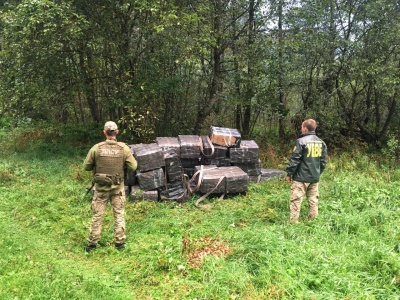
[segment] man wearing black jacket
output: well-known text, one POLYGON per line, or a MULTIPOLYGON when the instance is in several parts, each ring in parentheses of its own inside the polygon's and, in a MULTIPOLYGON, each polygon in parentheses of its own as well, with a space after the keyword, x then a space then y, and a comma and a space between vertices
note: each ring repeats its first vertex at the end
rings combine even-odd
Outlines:
POLYGON ((290 200, 290 223, 298 223, 302 201, 305 194, 308 200, 309 210, 308 218, 312 219, 318 216, 318 201, 319 193, 318 188, 320 176, 326 167, 327 161, 327 146, 321 139, 317 137, 315 132, 317 125, 316 121, 312 119, 307 119, 302 124, 301 130, 303 135, 296 141, 296 145, 290 159, 286 169, 287 175, 286 180, 288 183, 292 182, 290 200))

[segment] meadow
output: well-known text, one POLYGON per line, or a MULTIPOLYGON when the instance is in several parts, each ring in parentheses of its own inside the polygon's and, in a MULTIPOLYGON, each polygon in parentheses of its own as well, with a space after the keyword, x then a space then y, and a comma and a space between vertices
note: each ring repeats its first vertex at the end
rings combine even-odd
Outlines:
MULTIPOLYGON (((66 144, 59 141, 62 137, 53 137, 51 133, 30 132, 13 137, 3 131, 0 136, 3 153, 0 158, 0 299, 267 299, 400 299, 400 171, 377 162, 373 157, 359 152, 338 154, 331 157, 320 184, 320 216, 314 220, 307 220, 307 204, 304 200, 300 224, 288 224, 289 184, 277 179, 250 185, 246 195, 227 197, 221 201, 211 198, 212 208, 202 210, 195 207, 196 195, 182 204, 171 202, 129 201, 126 208, 127 244, 125 251, 119 252, 113 247, 113 220, 110 207, 105 217, 101 242, 97 249, 86 255, 84 250, 91 218, 90 195, 84 195, 91 180, 89 172, 82 171, 82 162, 90 145, 66 144)), ((263 167, 284 167, 283 159, 280 165, 263 167)))

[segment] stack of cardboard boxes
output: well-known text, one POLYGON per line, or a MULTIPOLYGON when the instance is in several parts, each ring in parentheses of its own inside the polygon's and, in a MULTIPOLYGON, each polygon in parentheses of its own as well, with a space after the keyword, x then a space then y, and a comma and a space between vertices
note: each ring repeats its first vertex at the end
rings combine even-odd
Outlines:
POLYGON ((286 175, 283 171, 275 169, 262 169, 258 144, 253 140, 242 140, 240 133, 236 129, 216 127, 212 126, 208 136, 186 135, 180 135, 176 137, 157 137, 156 143, 130 145, 131 150, 138 163, 138 168, 136 172, 128 172, 125 182, 127 191, 133 200, 145 199, 154 201, 163 200, 183 201, 193 192, 204 194, 233 194, 246 192, 250 181, 256 182, 286 175))

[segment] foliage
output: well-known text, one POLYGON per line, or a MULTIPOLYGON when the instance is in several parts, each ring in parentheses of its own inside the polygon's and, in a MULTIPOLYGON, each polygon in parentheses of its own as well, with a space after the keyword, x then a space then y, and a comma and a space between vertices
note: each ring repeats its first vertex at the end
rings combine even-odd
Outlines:
POLYGON ((389 167, 394 167, 395 165, 398 153, 399 145, 397 139, 394 135, 391 135, 387 141, 387 146, 382 148, 382 153, 385 157, 387 160, 389 167))
MULTIPOLYGON (((151 111, 146 111, 143 115, 126 107, 128 114, 122 117, 118 122, 122 125, 121 128, 125 128, 120 132, 124 135, 132 137, 133 136, 137 137, 140 142, 144 143, 149 143, 154 141, 154 137, 153 124, 157 119, 151 111)), ((138 143, 138 141, 129 141, 132 143, 138 143)))
MULTIPOLYGON (((73 155, 42 155, 40 147, 32 145, 30 151, 5 153, 0 159, 0 191, 2 195, 0 245, 0 299, 249 299, 398 299, 400 290, 400 248, 398 195, 400 175, 399 170, 383 171, 374 160, 362 153, 352 153, 332 157, 321 180, 320 217, 311 221, 306 220, 307 203, 303 203, 300 225, 288 225, 288 209, 289 187, 284 181, 273 180, 250 185, 247 195, 231 197, 217 203, 209 210, 200 210, 195 207, 196 196, 181 205, 173 202, 128 202, 126 210, 127 232, 127 246, 124 252, 118 252, 113 246, 112 212, 108 209, 104 220, 103 233, 99 248, 87 255, 83 251, 91 218, 89 197, 84 195, 86 186, 91 182, 90 172, 84 172, 81 166, 86 152, 80 152, 73 155), (201 261, 195 260, 201 253, 205 256, 201 261)), ((74 153, 76 146, 64 142, 65 153, 74 153)), ((54 134, 61 134, 53 128, 43 133, 47 140, 54 134)), ((14 140, 2 140, 2 147, 11 148, 14 140)), ((41 138, 28 141, 40 144, 41 138)))
POLYGON ((361 139, 366 142, 379 144, 385 140, 389 132, 387 127, 395 126, 396 115, 397 91, 398 66, 394 61, 397 54, 393 51, 394 43, 394 32, 398 31, 398 14, 393 11, 393 3, 389 1, 321 1, 317 3, 305 0, 299 1, 300 5, 290 10, 288 14, 289 29, 293 34, 289 35, 289 45, 293 47, 295 66, 299 68, 294 70, 293 75, 294 80, 300 84, 294 85, 295 93, 294 101, 302 100, 299 107, 291 112, 304 117, 307 112, 314 118, 318 119, 322 116, 321 122, 327 122, 326 127, 332 136, 337 138, 340 145, 340 135, 348 136, 361 139))
POLYGON ((19 123, 19 126, 0 129, 0 138, 1 136, 0 146, 5 154, 20 153, 27 155, 33 154, 40 158, 48 158, 58 156, 73 156, 86 152, 93 143, 103 140, 104 136, 101 128, 94 124, 63 126, 59 126, 49 123, 27 121, 24 123, 19 123), (69 145, 67 148, 65 145, 69 145))
POLYGON ((293 138, 298 132, 298 123, 307 117, 318 120, 321 137, 336 148, 351 139, 379 147, 384 146, 390 134, 398 131, 399 57, 398 37, 399 23, 398 6, 391 0, 330 0, 312 1, 308 0, 282 1, 271 0, 251 1, 238 0, 232 1, 215 0, 158 2, 146 0, 98 1, 75 1, 24 0, 3 3, 0 7, 0 125, 7 126, 24 118, 56 124, 100 124, 109 119, 122 122, 126 134, 134 135, 133 140, 150 140, 156 136, 175 136, 179 134, 201 134, 208 125, 221 125, 238 128, 246 139, 259 133, 257 128, 270 128, 265 136, 275 136, 277 127, 279 140, 293 138))
POLYGON ((1 16, 2 26, 3 45, 1 71, 2 98, 7 100, 10 105, 8 109, 11 113, 37 119, 57 119, 56 114, 68 109, 67 99, 72 96, 71 92, 77 81, 74 75, 74 71, 71 67, 72 61, 71 56, 82 37, 82 32, 87 23, 83 18, 74 13, 69 2, 56 3, 52 1, 23 1, 20 5, 10 6, 8 10, 3 12, 1 16))

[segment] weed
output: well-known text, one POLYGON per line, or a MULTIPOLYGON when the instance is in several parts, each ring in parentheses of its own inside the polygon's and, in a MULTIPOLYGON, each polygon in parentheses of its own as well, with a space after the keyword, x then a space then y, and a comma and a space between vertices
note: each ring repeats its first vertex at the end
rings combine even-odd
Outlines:
MULTIPOLYGON (((89 197, 84 199, 85 188, 91 183, 90 172, 83 172, 81 165, 88 146, 83 144, 84 134, 78 133, 74 140, 80 140, 85 151, 75 151, 77 143, 65 144, 62 153, 55 153, 57 141, 42 153, 45 140, 52 136, 62 139, 64 130, 35 132, 37 142, 29 146, 30 151, 10 151, 0 158, 0 192, 2 196, 0 211, 0 287, 0 299, 275 299, 399 299, 400 281, 400 248, 398 195, 399 183, 392 178, 400 178, 400 171, 392 168, 390 175, 370 158, 359 153, 342 154, 331 158, 320 184, 320 215, 316 220, 307 221, 307 201, 303 203, 301 223, 288 226, 289 185, 280 179, 250 185, 247 194, 228 198, 218 202, 209 210, 195 209, 196 196, 181 205, 143 201, 127 202, 126 213, 127 244, 124 252, 116 252, 113 242, 113 217, 109 206, 103 222, 103 231, 99 247, 87 256, 83 253, 91 217, 89 197)), ((279 164, 283 160, 268 147, 265 155, 271 158, 269 164, 279 164)), ((28 135, 19 135, 21 150, 28 139, 28 135)), ((9 150, 15 145, 7 144, 9 150)))

